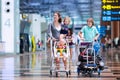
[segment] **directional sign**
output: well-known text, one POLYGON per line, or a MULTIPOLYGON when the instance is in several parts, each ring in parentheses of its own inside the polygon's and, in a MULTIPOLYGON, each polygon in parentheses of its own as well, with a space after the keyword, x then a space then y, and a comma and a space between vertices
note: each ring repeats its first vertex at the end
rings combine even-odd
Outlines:
POLYGON ((102 20, 105 21, 120 21, 120 0, 102 0, 102 20))

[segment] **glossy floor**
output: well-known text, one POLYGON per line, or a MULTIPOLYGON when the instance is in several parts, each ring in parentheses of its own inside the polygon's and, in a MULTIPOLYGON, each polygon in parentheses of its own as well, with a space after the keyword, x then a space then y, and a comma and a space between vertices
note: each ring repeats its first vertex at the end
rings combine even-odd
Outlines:
POLYGON ((106 68, 104 70, 99 77, 96 73, 92 75, 92 77, 87 76, 85 77, 81 75, 79 77, 77 76, 76 67, 73 63, 71 69, 71 75, 67 78, 65 73, 63 71, 61 74, 60 72, 58 77, 55 77, 55 76, 54 72, 52 77, 51 78, 49 71, 50 73, 50 65, 49 56, 43 51, 39 51, 35 53, 25 53, 20 55, 6 56, 8 55, 3 56, 5 55, 0 56, 0 80, 62 80, 60 79, 65 80, 119 80, 120 78, 120 52, 118 48, 118 50, 114 49, 110 49, 102 53, 102 55, 104 59, 106 68))

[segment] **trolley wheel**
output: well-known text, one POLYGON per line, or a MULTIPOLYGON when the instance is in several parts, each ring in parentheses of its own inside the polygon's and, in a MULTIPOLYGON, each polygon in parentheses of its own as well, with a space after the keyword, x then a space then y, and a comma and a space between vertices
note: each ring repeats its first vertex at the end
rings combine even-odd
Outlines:
POLYGON ((58 77, 58 72, 56 72, 56 77, 58 77))
POLYGON ((85 71, 83 71, 82 74, 83 77, 87 76, 86 75, 85 71))
POLYGON ((80 72, 78 72, 78 77, 80 74, 80 72))
POLYGON ((100 76, 100 72, 98 72, 98 76, 100 76))
POLYGON ((52 70, 50 70, 50 76, 52 76, 52 70))
POLYGON ((92 72, 93 74, 92 70, 88 73, 91 78, 92 76, 92 72))
POLYGON ((92 77, 92 75, 93 74, 89 73, 89 77, 92 77))
POLYGON ((68 72, 66 72, 66 76, 68 77, 68 72))
POLYGON ((71 75, 71 71, 69 69, 69 75, 71 75))

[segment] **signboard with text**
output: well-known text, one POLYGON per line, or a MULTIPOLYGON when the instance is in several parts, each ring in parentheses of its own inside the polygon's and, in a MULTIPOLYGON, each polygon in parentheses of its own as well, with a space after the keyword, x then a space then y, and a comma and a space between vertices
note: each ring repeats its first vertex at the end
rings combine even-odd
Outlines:
POLYGON ((120 0, 102 0, 102 21, 120 21, 120 0))

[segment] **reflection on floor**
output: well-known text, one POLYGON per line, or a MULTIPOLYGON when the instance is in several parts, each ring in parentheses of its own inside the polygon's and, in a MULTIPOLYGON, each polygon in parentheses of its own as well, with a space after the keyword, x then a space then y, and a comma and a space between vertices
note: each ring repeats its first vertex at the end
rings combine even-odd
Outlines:
POLYGON ((72 65, 72 68, 71 75, 67 78, 65 73, 59 73, 59 76, 57 77, 56 78, 54 73, 52 77, 51 78, 49 71, 50 73, 50 65, 49 56, 46 55, 44 51, 42 51, 34 53, 26 53, 22 55, 8 56, 0 56, 0 80, 49 80, 47 79, 52 80, 69 80, 67 79, 72 80, 120 80, 120 51, 115 49, 111 49, 105 52, 102 52, 102 57, 103 55, 106 65, 106 67, 103 72, 102 71, 100 78, 97 74, 93 74, 93 76, 91 77, 85 77, 81 75, 79 77, 77 76, 76 67, 75 65, 72 65))

